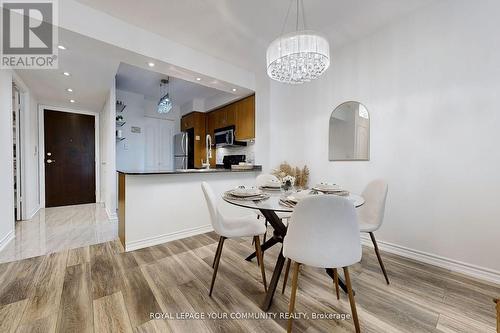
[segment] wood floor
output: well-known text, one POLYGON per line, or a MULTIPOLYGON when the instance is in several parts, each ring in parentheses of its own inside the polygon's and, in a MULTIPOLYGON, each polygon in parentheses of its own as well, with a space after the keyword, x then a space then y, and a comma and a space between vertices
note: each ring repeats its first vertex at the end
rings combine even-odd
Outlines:
MULTIPOLYGON (((290 288, 282 296, 280 283, 270 313, 278 315, 276 319, 255 320, 251 319, 233 320, 216 319, 194 320, 152 320, 149 313, 188 314, 193 315, 197 313, 227 315, 238 312, 264 314, 259 307, 265 296, 260 271, 254 262, 246 262, 243 258, 254 249, 250 240, 227 240, 224 246, 219 272, 212 298, 208 297, 212 271, 211 265, 217 245, 218 238, 213 232, 125 254, 117 241, 94 245, 0 265, 0 332, 256 332, 283 332, 287 321, 279 318, 279 313, 287 313, 290 288)), ((481 283, 441 269, 388 254, 382 253, 392 285, 386 285, 372 249, 365 247, 362 262, 351 269, 351 274, 362 332, 495 332, 496 319, 493 298, 500 296, 500 287, 481 283)), ((347 295, 341 293, 341 300, 337 300, 332 282, 322 270, 303 266, 299 279, 296 308, 297 313, 304 313, 310 318, 295 320, 294 332, 354 332, 352 320, 311 320, 312 314, 350 313, 347 295)), ((271 276, 278 248, 265 252, 266 274, 271 276)))

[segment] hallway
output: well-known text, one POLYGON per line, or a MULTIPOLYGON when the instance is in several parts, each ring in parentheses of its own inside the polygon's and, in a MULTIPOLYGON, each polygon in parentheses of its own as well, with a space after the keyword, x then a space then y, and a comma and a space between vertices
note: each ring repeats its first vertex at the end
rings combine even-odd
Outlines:
POLYGON ((33 219, 24 221, 16 222, 15 239, 10 242, 5 249, 0 252, 0 263, 14 261, 61 251, 95 244, 110 241, 117 237, 117 222, 109 220, 102 204, 86 204, 80 205, 50 208, 41 209, 33 219))

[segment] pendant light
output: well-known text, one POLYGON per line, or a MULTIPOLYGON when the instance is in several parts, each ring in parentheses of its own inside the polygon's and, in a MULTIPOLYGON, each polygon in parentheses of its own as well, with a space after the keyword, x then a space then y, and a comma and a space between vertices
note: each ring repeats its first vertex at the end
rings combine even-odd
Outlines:
POLYGON ((167 79, 162 79, 160 82, 160 95, 161 97, 158 103, 157 110, 158 113, 163 114, 170 112, 173 106, 172 101, 169 95, 169 79, 167 76, 167 79))
POLYGON ((316 79, 324 73, 328 68, 330 64, 330 60, 329 43, 325 37, 313 31, 306 28, 304 9, 302 0, 296 0, 296 22, 295 31, 285 34, 283 34, 293 2, 294 0, 291 0, 286 16, 281 35, 270 44, 267 50, 267 73, 269 77, 280 82, 291 84, 298 84, 310 81, 316 79), (303 30, 299 30, 299 14, 301 8, 302 14, 303 30))

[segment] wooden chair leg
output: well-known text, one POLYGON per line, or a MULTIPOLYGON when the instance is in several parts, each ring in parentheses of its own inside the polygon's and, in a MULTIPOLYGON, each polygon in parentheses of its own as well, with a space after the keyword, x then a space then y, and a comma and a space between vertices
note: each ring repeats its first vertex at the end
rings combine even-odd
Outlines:
POLYGON ((289 272, 291 263, 291 259, 288 259, 287 262, 285 272, 283 283, 282 292, 283 295, 285 291, 288 279, 289 272))
POLYGON ((390 283, 383 263, 382 260, 378 247, 375 237, 373 233, 374 232, 371 232, 369 233, 374 247, 379 264, 381 268, 387 284, 389 285, 390 283))
POLYGON ((355 327, 356 333, 360 333, 360 327, 354 298, 348 267, 344 267, 343 269, 347 287, 351 309, 353 319, 355 327))
POLYGON ((497 319, 497 333, 500 333, 500 299, 494 299, 495 304, 496 302, 497 319))
POLYGON ((219 240, 219 241, 216 252, 214 258, 212 266, 213 269, 215 266, 216 259, 220 250, 221 246, 222 243, 220 239, 219 240))
POLYGON ((336 268, 333 269, 334 279, 334 283, 336 294, 337 300, 341 299, 340 298, 339 285, 338 275, 338 272, 336 268))
POLYGON ((292 287, 289 306, 289 316, 287 328, 287 333, 289 333, 292 331, 293 319, 291 316, 294 313, 295 307, 296 294, 298 282, 298 278, 300 266, 300 263, 295 262, 294 265, 293 275, 292 280, 292 287))
POLYGON ((263 259, 263 255, 261 247, 260 242, 259 236, 254 236, 255 247, 256 251, 257 260, 260 267, 264 286, 265 290, 266 293, 267 291, 267 283, 265 273, 265 267, 263 259))
POLYGON ((216 255, 214 263, 214 270, 212 279, 211 284, 209 295, 210 297, 212 294, 212 293, 216 277, 218 269, 221 256, 222 252, 223 244, 226 238, 222 236, 221 236, 219 240, 219 243, 220 247, 216 255))
POLYGON ((267 238, 267 232, 268 222, 266 218, 265 223, 266 229, 266 233, 264 235, 263 239, 263 243, 265 243, 267 238))

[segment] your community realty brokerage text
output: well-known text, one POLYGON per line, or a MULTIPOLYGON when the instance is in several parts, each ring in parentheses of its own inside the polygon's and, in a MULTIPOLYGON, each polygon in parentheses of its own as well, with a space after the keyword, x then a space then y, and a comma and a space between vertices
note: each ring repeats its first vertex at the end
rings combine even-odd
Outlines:
POLYGON ((265 320, 269 319, 274 320, 279 319, 286 320, 291 318, 294 319, 331 320, 351 320, 351 314, 341 313, 310 313, 300 312, 289 314, 291 313, 283 313, 247 312, 179 312, 177 313, 150 313, 150 319, 159 320, 265 320))

